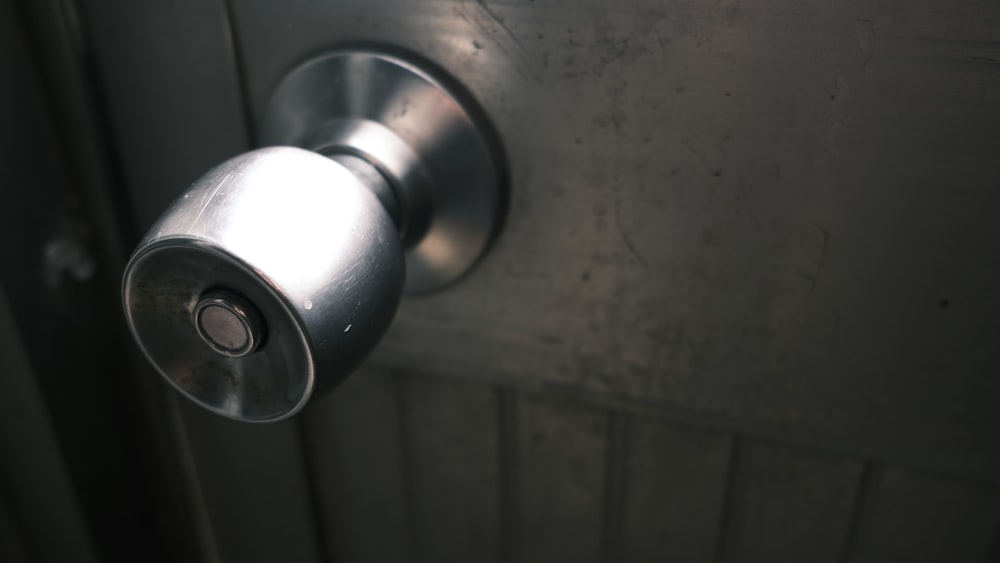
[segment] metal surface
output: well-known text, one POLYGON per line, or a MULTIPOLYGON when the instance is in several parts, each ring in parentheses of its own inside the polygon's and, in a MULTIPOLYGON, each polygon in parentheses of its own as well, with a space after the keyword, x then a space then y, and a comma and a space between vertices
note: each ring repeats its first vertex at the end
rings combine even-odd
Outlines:
POLYGON ((178 200, 140 244, 126 268, 122 293, 129 325, 150 361, 182 393, 210 410, 240 420, 277 422, 305 406, 317 387, 328 390, 345 377, 377 343, 395 313, 404 279, 410 292, 426 291, 447 285, 466 272, 480 256, 497 230, 501 207, 499 154, 450 91, 423 71, 393 56, 366 52, 340 52, 314 59, 291 72, 281 83, 263 120, 262 138, 272 143, 301 145, 313 151, 284 147, 258 150, 233 159, 211 171, 178 200), (402 248, 409 246, 404 269, 402 248))
POLYGON ((227 161, 204 176, 170 208, 142 242, 128 264, 123 282, 123 300, 129 326, 148 358, 175 388, 206 408, 232 418, 256 422, 281 420, 299 411, 317 390, 331 388, 355 368, 382 336, 398 304, 404 272, 401 244, 392 221, 373 193, 345 167, 316 153, 290 147, 256 150, 227 161), (229 314, 206 319, 206 312, 220 305, 229 314), (266 340, 254 351, 267 326, 266 340), (235 320, 236 332, 224 325, 235 320))
POLYGON ((266 327, 262 318, 252 303, 234 292, 223 290, 217 290, 206 293, 195 307, 193 317, 196 328, 203 341, 218 352, 233 357, 245 356, 255 351, 261 344, 265 335, 266 327))
POLYGON ((362 157, 380 169, 393 186, 402 211, 398 226, 407 248, 405 290, 409 293, 424 293, 448 285, 469 270, 487 248, 497 230, 504 205, 502 189, 503 168, 499 143, 469 95, 440 72, 427 72, 428 63, 417 66, 401 58, 384 53, 344 50, 312 59, 292 70, 278 85, 262 115, 259 138, 262 145, 295 145, 325 154, 349 153, 362 157))

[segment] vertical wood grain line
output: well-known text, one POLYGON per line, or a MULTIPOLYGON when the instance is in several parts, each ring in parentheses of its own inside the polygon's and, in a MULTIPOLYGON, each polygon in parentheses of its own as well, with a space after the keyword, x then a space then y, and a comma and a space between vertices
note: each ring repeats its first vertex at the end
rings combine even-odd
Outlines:
POLYGON ((862 469, 846 535, 840 559, 840 563, 848 563, 855 560, 861 547, 865 541, 871 519, 871 515, 881 482, 882 466, 871 460, 865 460, 862 469))
MULTIPOLYGON (((1000 521, 998 521, 997 529, 994 535, 993 541, 987 554, 985 559, 986 563, 1000 563, 1000 521)), ((993 494, 997 494, 996 490, 993 494)))
POLYGON ((416 524, 417 509, 415 505, 415 478, 413 467, 412 440, 407 429, 413 427, 409 422, 411 415, 406 395, 407 391, 399 373, 391 371, 391 384, 396 414, 396 428, 397 447, 399 452, 400 474, 402 496, 405 540, 407 544, 405 560, 412 562, 420 560, 422 552, 420 548, 416 524))
POLYGON ((517 420, 517 398, 513 390, 498 387, 496 391, 498 441, 498 461, 499 489, 498 494, 500 563, 513 563, 517 558, 519 536, 517 530, 518 491, 517 464, 518 425, 517 420))
POLYGON ((610 410, 607 417, 605 460, 605 478, 602 523, 602 562, 613 563, 621 560, 627 487, 626 477, 627 469, 628 439, 630 416, 622 412, 610 410))
POLYGON ((242 112, 247 146, 248 150, 256 146, 256 125, 248 79, 248 68, 242 46, 241 35, 236 20, 235 10, 233 6, 233 0, 221 0, 225 14, 224 21, 226 25, 226 36, 233 62, 242 105, 242 112))
POLYGON ((746 478, 746 467, 750 450, 752 444, 741 435, 733 434, 730 451, 729 464, 725 485, 725 490, 715 558, 716 563, 728 563, 732 560, 737 546, 746 478))
POLYGON ((295 423, 296 432, 300 446, 304 472, 304 478, 308 491, 307 497, 308 509, 312 516, 314 524, 314 536, 317 547, 316 553, 320 554, 325 559, 327 552, 327 543, 322 531, 326 529, 323 512, 320 506, 317 486, 318 478, 310 451, 310 442, 304 420, 301 416, 295 423))

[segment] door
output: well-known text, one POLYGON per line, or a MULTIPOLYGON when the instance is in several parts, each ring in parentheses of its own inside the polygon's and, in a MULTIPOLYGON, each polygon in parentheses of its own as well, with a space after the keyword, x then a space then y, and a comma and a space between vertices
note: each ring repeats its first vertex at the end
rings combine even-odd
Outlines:
POLYGON ((298 62, 330 48, 361 44, 407 49, 440 65, 474 94, 500 133, 509 165, 509 208, 502 234, 479 268, 447 291, 405 300, 387 337, 359 373, 296 420, 267 426, 238 424, 178 403, 176 437, 201 556, 208 561, 715 561, 984 561, 996 559, 1000 506, 1000 323, 1000 226, 994 218, 1000 202, 1000 5, 969 0, 912 2, 566 1, 103 1, 80 4, 80 28, 90 50, 131 220, 141 233, 190 182, 216 163, 254 147, 256 119, 276 82, 298 62))

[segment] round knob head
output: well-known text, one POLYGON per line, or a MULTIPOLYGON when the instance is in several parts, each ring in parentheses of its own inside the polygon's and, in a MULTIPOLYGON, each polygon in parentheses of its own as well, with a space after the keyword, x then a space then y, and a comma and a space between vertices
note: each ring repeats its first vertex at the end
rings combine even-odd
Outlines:
POLYGON ((278 147, 249 152, 220 165, 201 178, 164 214, 130 258, 123 280, 123 299, 128 324, 147 357, 168 382, 194 401, 224 416, 247 421, 276 421, 290 416, 302 408, 315 393, 334 386, 361 362, 384 333, 397 307, 404 277, 403 251, 394 224, 373 193, 346 168, 318 154, 296 148, 278 147))

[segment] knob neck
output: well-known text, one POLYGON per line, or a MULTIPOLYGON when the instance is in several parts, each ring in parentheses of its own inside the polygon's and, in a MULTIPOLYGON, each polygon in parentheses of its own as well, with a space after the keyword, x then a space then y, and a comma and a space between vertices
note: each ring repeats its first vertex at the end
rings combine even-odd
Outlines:
POLYGON ((346 153, 327 155, 333 160, 349 170, 367 187, 374 193, 391 218, 398 229, 401 227, 403 210, 400 209, 399 199, 396 195, 394 188, 387 178, 379 171, 377 167, 361 157, 346 153))
POLYGON ((431 192, 431 181, 420 157, 400 136, 386 126, 372 120, 347 118, 335 120, 317 128, 308 140, 304 143, 304 147, 334 159, 354 171, 360 171, 362 181, 370 182, 369 186, 376 194, 396 223, 404 248, 410 248, 419 242, 426 233, 432 217, 431 192), (388 185, 388 192, 382 182, 388 185))

